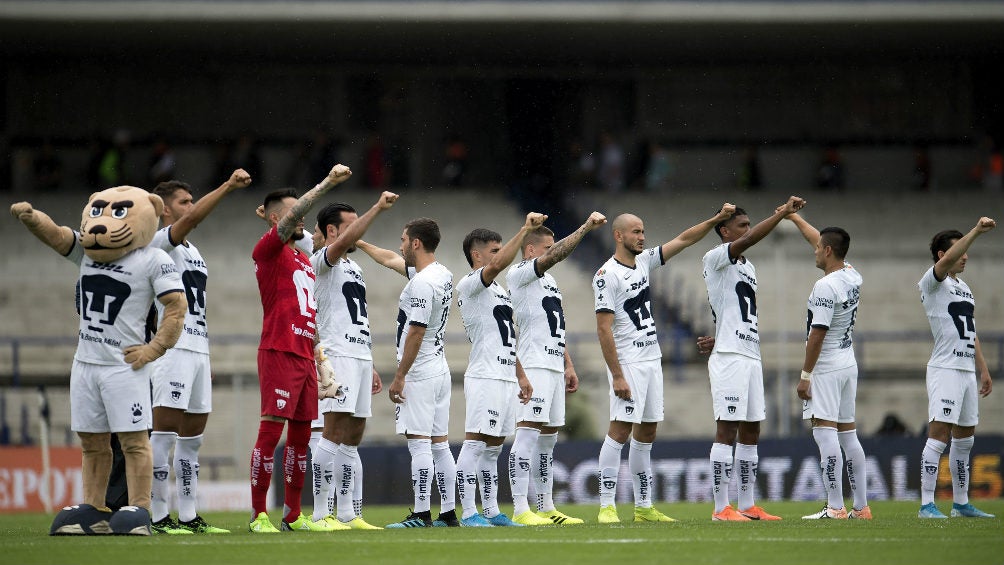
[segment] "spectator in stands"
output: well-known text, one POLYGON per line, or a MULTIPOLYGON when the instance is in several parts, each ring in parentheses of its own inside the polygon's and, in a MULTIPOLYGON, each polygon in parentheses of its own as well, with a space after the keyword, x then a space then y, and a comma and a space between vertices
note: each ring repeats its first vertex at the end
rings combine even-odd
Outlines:
POLYGON ((457 187, 462 186, 464 182, 464 176, 467 170, 467 165, 469 154, 469 148, 458 133, 451 133, 447 141, 445 149, 445 154, 446 164, 443 171, 443 180, 447 185, 457 187))
POLYGON ((821 162, 816 175, 816 187, 823 189, 829 189, 842 190, 844 187, 844 168, 841 156, 836 145, 829 145, 824 150, 821 162))
POLYGON ((914 157, 913 186, 916 190, 926 192, 931 190, 932 186, 932 179, 931 162, 927 145, 925 144, 916 144, 914 151, 914 157))
POLYGON ((45 191, 57 189, 61 185, 63 171, 62 164, 56 153, 51 141, 46 140, 43 144, 34 158, 33 163, 33 183, 35 191, 45 191))
POLYGON ((381 137, 378 133, 373 132, 368 136, 364 159, 365 160, 364 181, 365 186, 375 188, 383 188, 388 186, 392 177, 392 172, 390 166, 390 157, 381 137))
POLYGON ((593 151, 585 148, 580 140, 577 139, 572 141, 569 147, 568 173, 570 187, 588 187, 595 185, 596 160, 593 151))
POLYGON ((252 134, 248 132, 244 132, 238 138, 231 154, 232 163, 229 169, 243 169, 254 179, 262 179, 263 169, 263 163, 260 152, 258 139, 252 134))
POLYGON ((176 160, 175 153, 165 137, 162 135, 158 135, 155 140, 149 161, 149 165, 147 173, 147 181, 150 186, 154 186, 162 182, 165 182, 174 178, 176 169, 176 160))
MULTIPOLYGON (((312 180, 316 178, 324 178, 328 173, 330 167, 330 163, 335 163, 339 162, 337 157, 338 149, 338 143, 325 129, 319 129, 315 132, 313 140, 309 147, 308 160, 308 164, 309 178, 312 180)), ((300 186, 303 184, 294 184, 291 186, 300 186)))
POLYGON ((656 192, 668 189, 670 185, 670 178, 672 174, 672 166, 668 152, 662 145, 654 141, 648 144, 648 155, 647 166, 645 172, 645 190, 648 192, 656 192))
POLYGON ((743 152, 743 159, 737 180, 738 187, 745 190, 752 191, 760 190, 762 187, 762 182, 759 163, 758 151, 756 145, 748 145, 743 152))
POLYGON ((984 188, 992 192, 1001 193, 1004 188, 1004 155, 999 144, 988 136, 990 143, 990 153, 987 162, 986 170, 983 176, 983 184, 984 188))
POLYGON ((600 136, 600 160, 598 172, 598 180, 600 185, 607 193, 619 193, 623 191, 625 182, 624 175, 624 153, 621 147, 609 132, 603 132, 600 136))
POLYGON ((106 187, 126 184, 125 173, 125 162, 131 136, 128 130, 120 129, 114 133, 112 144, 108 146, 104 146, 97 162, 95 188, 102 186, 106 187))

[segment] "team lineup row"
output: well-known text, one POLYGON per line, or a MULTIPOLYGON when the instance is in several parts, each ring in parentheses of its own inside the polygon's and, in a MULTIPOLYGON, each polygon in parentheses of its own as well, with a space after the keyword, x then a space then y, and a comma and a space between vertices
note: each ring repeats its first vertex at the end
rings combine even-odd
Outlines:
MULTIPOLYGON (((262 420, 251 457, 252 533, 280 532, 268 519, 266 501, 273 468, 272 455, 286 427, 282 530, 324 531, 376 528, 362 519, 362 465, 358 452, 373 398, 384 386, 373 368, 363 271, 348 255, 358 248, 379 264, 406 277, 397 319, 397 370, 387 390, 396 407, 396 430, 408 439, 415 503, 409 516, 386 527, 572 525, 584 521, 557 511, 551 498, 551 462, 558 431, 564 423, 564 396, 578 390, 578 378, 565 346, 561 291, 548 270, 569 255, 588 233, 608 223, 602 213, 593 212, 576 231, 557 242, 542 213, 530 213, 511 239, 482 227, 467 234, 462 249, 472 270, 454 285, 453 276, 434 256, 441 239, 436 221, 420 217, 404 225, 399 252, 379 248, 360 239, 378 215, 393 206, 398 196, 387 191, 362 215, 343 202, 326 205, 317 215, 310 254, 296 244, 306 239, 304 218, 323 195, 352 175, 348 168, 338 164, 322 182, 301 197, 291 190, 269 193, 257 213, 270 225, 252 253, 265 316, 258 357, 262 420), (447 432, 451 388, 443 338, 454 294, 472 347, 465 378, 465 438, 456 461, 449 448, 447 432), (498 460, 505 437, 515 435, 507 464, 514 509, 510 519, 497 502, 498 460), (299 504, 310 448, 315 506, 311 517, 302 513, 299 504), (433 482, 441 497, 437 519, 430 514, 433 482), (537 495, 532 505, 526 494, 532 477, 537 495), (482 511, 478 513, 475 496, 481 490, 482 511), (507 290, 496 280, 505 271, 507 290)), ((766 415, 757 323, 757 272, 744 253, 786 218, 794 223, 814 250, 816 266, 825 273, 809 295, 805 362, 797 391, 818 446, 827 506, 807 518, 871 518, 865 491, 865 456, 853 427, 857 370, 851 345, 862 277, 845 259, 851 237, 841 228, 816 229, 797 214, 806 201, 793 196, 755 226, 745 211, 727 203, 714 215, 659 246, 645 248, 644 221, 629 213, 609 221, 616 251, 593 275, 597 331, 610 385, 610 426, 599 453, 600 523, 619 522, 614 502, 622 449, 630 441, 628 464, 634 489, 634 521, 674 521, 653 507, 651 447, 664 414, 660 349, 650 302, 649 273, 714 230, 722 242, 704 256, 703 268, 716 334, 698 339, 698 350, 707 355, 716 430, 709 461, 713 479, 714 521, 779 520, 754 503, 758 435, 766 415), (845 466, 854 501, 845 510, 841 474, 845 466), (738 502, 733 508, 727 496, 734 469, 738 474, 738 502)), ((188 306, 180 339, 153 364, 153 493, 151 511, 154 531, 167 534, 222 533, 197 515, 198 450, 211 406, 205 306, 206 263, 186 237, 230 191, 249 185, 251 178, 240 169, 223 185, 196 202, 184 182, 161 183, 154 191, 163 201, 163 225, 150 244, 167 252, 181 277, 188 306), (171 519, 167 506, 172 447, 179 500, 179 522, 171 519)), ((939 459, 950 437, 955 516, 989 516, 968 504, 968 460, 978 416, 977 394, 990 394, 991 381, 975 330, 973 295, 957 275, 965 268, 966 252, 976 238, 996 226, 994 220, 983 217, 969 233, 942 231, 930 243, 934 264, 918 283, 936 342, 928 370, 930 436, 924 449, 921 517, 945 517, 932 504, 939 459)), ((107 428, 123 427, 108 414, 107 428)))

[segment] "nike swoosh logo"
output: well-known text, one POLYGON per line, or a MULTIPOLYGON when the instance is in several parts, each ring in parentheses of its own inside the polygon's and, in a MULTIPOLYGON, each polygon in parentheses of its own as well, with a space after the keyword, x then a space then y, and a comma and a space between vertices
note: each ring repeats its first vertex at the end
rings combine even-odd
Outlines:
POLYGON ((132 419, 132 423, 138 423, 142 420, 141 416, 140 418, 134 418, 132 419))

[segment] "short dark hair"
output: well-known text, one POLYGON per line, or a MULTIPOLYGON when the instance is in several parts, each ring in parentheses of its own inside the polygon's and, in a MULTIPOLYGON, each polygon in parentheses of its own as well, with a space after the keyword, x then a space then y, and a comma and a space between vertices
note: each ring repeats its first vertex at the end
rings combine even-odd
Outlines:
POLYGON ((265 197, 263 204, 264 211, 267 219, 270 207, 275 203, 290 197, 297 199, 300 198, 296 190, 292 188, 286 188, 270 192, 265 197))
MULTIPOLYGON (((739 207, 736 207, 734 213, 730 217, 720 221, 713 227, 716 233, 721 239, 722 235, 721 230, 727 223, 737 216, 744 215, 748 215, 748 213, 743 209, 739 207)), ((720 207, 716 212, 716 214, 722 210, 720 207)))
POLYGON ((171 180, 158 183, 151 192, 159 197, 166 202, 170 198, 179 190, 184 190, 191 194, 192 192, 190 185, 184 182, 176 180, 171 180))
POLYGON ((476 228, 467 235, 464 240, 462 246, 465 257, 470 266, 474 266, 471 254, 472 247, 477 246, 481 246, 493 242, 502 242, 501 234, 491 230, 483 228, 476 228))
POLYGON ((356 211, 351 205, 341 202, 336 202, 327 205, 320 210, 317 215, 317 224, 322 233, 327 235, 327 225, 332 225, 337 228, 345 222, 341 213, 355 213, 356 211))
POLYGON ((938 253, 947 251, 952 245, 952 240, 962 239, 963 235, 960 231, 952 229, 954 230, 944 230, 935 234, 930 243, 930 250, 932 255, 932 259, 935 263, 939 260, 938 253))
POLYGON ((521 243, 521 248, 531 244, 536 244, 546 237, 554 237, 554 232, 549 228, 545 226, 539 226, 525 235, 521 243))
POLYGON ((438 246, 441 237, 439 227, 435 220, 423 217, 411 220, 405 225, 404 230, 407 235, 410 239, 416 239, 422 242, 423 246, 427 252, 434 252, 438 246))
POLYGON ((820 231, 820 244, 824 247, 829 246, 833 251, 834 255, 837 259, 844 260, 849 249, 850 239, 849 235, 844 229, 837 227, 827 227, 820 231))

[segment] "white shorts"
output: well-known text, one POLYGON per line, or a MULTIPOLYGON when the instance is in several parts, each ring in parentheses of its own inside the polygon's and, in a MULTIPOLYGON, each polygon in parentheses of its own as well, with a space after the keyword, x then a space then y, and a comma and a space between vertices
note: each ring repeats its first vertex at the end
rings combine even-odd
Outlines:
POLYGON ((929 399, 928 412, 928 420, 942 422, 962 426, 976 426, 979 420, 978 405, 978 392, 979 384, 975 372, 927 366, 926 378, 927 390, 929 399))
POLYGON ((664 418, 663 377, 660 358, 653 360, 622 364, 621 368, 631 390, 631 400, 623 400, 614 394, 612 383, 612 374, 607 369, 610 401, 610 420, 635 423, 650 422, 661 422, 664 418))
POLYGON ((756 422, 766 420, 766 415, 762 367, 761 361, 738 353, 721 353, 715 352, 710 355, 708 363, 710 386, 715 420, 756 422))
POLYGON ((142 431, 152 429, 152 415, 150 389, 150 380, 152 369, 149 364, 136 372, 128 365, 99 365, 74 360, 71 371, 70 385, 71 429, 77 432, 97 433, 142 431))
POLYGON ((349 357, 327 355, 334 371, 334 379, 340 383, 343 395, 337 399, 327 398, 318 401, 318 418, 311 422, 311 428, 323 428, 323 414, 332 412, 347 413, 358 418, 367 418, 372 416, 372 376, 373 368, 372 361, 349 357))
POLYGON ((525 372, 533 391, 531 399, 528 404, 518 404, 518 422, 537 422, 549 427, 562 427, 565 423, 565 380, 563 372, 540 368, 524 368, 525 372))
POLYGON ((822 373, 814 373, 810 385, 811 400, 802 400, 803 406, 802 413, 803 421, 813 418, 841 423, 853 423, 855 419, 855 405, 858 369, 856 365, 850 367, 822 373))
POLYGON ((441 376, 416 381, 406 380, 403 390, 404 402, 396 405, 395 417, 397 434, 404 434, 433 437, 438 436, 446 436, 448 432, 451 392, 451 380, 449 372, 444 372, 441 376))
POLYGON ((192 414, 209 414, 212 410, 211 394, 212 388, 210 362, 210 355, 187 350, 171 348, 162 357, 152 363, 153 406, 179 409, 192 414))
POLYGON ((494 437, 506 437, 514 434, 517 414, 520 404, 518 383, 498 379, 464 378, 464 392, 466 404, 465 413, 465 432, 485 434, 494 437))

